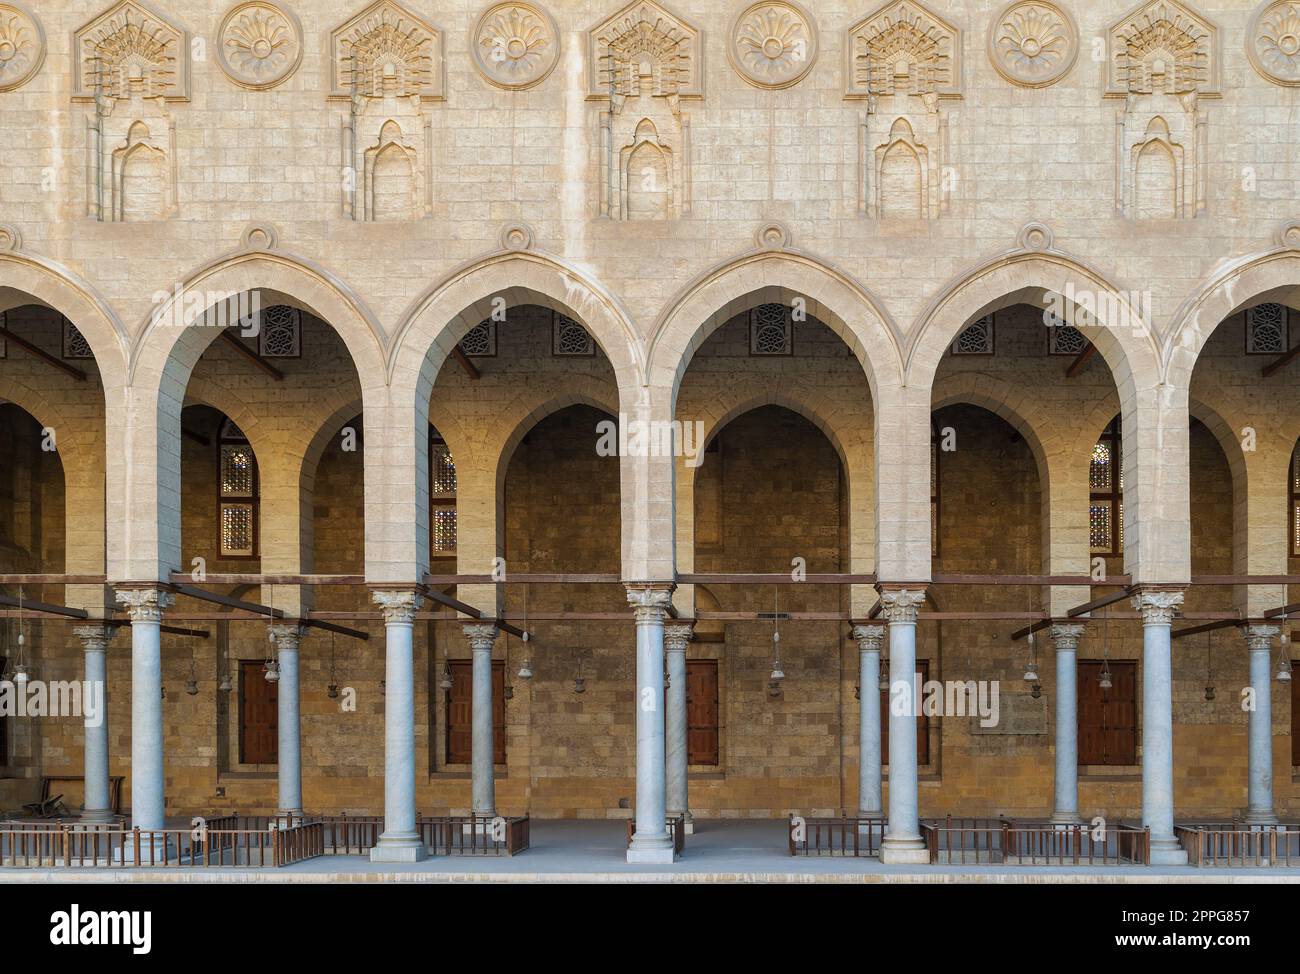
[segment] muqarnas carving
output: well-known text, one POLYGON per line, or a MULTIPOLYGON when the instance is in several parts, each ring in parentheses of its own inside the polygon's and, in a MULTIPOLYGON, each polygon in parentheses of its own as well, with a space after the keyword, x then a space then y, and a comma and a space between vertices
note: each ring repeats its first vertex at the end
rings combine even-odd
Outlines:
POLYGON ((431 119, 423 106, 425 101, 441 101, 445 98, 444 32, 391 0, 378 0, 331 32, 331 99, 348 101, 349 113, 342 126, 343 188, 343 214, 359 221, 406 221, 430 215, 433 203, 434 142, 431 119))
POLYGON ((138 0, 122 0, 78 29, 73 36, 74 64, 73 99, 94 103, 94 115, 87 121, 88 179, 88 215, 103 221, 140 222, 167 219, 177 210, 176 131, 169 105, 189 100, 189 44, 187 32, 138 0))
POLYGON ((1113 24, 1107 34, 1107 97, 1124 98, 1124 106, 1115 117, 1115 207, 1119 213, 1134 219, 1168 219, 1194 217, 1206 208, 1205 161, 1207 154, 1207 118, 1201 100, 1220 97, 1220 70, 1217 26, 1177 0, 1150 0, 1113 24))
POLYGON ((272 88, 286 80, 297 68, 301 60, 303 48, 301 26, 291 11, 269 0, 251 0, 238 4, 227 13, 218 28, 218 59, 223 70, 232 81, 243 87, 256 90, 272 88))
POLYGON ((46 42, 43 28, 40 21, 24 6, 15 2, 0 3, 0 92, 10 91, 20 87, 33 77, 40 68, 46 54, 46 42))
POLYGON ((1252 65, 1261 76, 1274 83, 1286 86, 1300 86, 1300 4, 1291 0, 1266 0, 1253 16, 1246 34, 1247 53, 1252 65))
POLYGON ((961 30, 921 4, 907 0, 894 0, 849 27, 845 35, 847 98, 865 101, 865 111, 859 116, 859 211, 874 217, 935 218, 948 209, 949 196, 948 125, 945 103, 961 97, 961 30))
POLYGON ((589 100, 604 103, 600 119, 602 148, 600 214, 617 219, 670 219, 690 211, 690 120, 681 103, 702 98, 701 34, 696 27, 652 0, 637 0, 588 31, 589 100))

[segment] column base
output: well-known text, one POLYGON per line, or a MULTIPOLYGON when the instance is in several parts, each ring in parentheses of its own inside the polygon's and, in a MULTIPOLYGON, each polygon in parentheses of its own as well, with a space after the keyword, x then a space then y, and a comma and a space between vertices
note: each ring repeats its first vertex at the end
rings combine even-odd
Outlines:
POLYGON ((891 865, 903 865, 930 864, 930 851, 922 838, 902 838, 886 837, 881 845, 880 854, 880 860, 882 864, 891 865))
POLYGON ((1156 839, 1151 839, 1150 860, 1151 865, 1171 865, 1176 866, 1188 864, 1188 856, 1186 851, 1176 839, 1156 839))
POLYGON ((1280 821, 1272 809, 1256 810, 1248 810, 1243 820, 1246 824, 1255 825, 1276 825, 1280 821))
POLYGON ((635 834, 627 850, 626 861, 631 864, 673 864, 676 859, 673 841, 665 834, 647 837, 639 833, 635 834))
POLYGON ((1084 820, 1077 812, 1069 811, 1054 811, 1049 818, 1049 823, 1053 825, 1070 826, 1083 824, 1084 820))
POLYGON ((423 861, 428 858, 427 849, 418 833, 385 834, 381 835, 376 846, 371 849, 370 861, 377 863, 411 863, 423 861))
POLYGON ((692 814, 688 811, 676 811, 670 810, 666 813, 668 819, 679 816, 683 817, 684 833, 687 835, 694 835, 694 822, 692 814))
POLYGON ((115 822, 117 817, 111 808, 104 808, 102 809, 83 809, 79 817, 79 821, 84 824, 103 824, 115 822))

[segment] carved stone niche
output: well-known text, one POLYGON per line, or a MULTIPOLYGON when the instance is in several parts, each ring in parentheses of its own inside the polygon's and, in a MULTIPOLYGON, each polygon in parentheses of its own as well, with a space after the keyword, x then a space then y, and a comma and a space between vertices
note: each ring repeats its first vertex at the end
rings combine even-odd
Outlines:
POLYGON ((682 101, 702 99, 702 36, 698 28, 652 0, 636 0, 588 31, 589 100, 604 103, 601 115, 601 215, 616 219, 669 219, 690 211, 690 116, 682 110, 682 101))
POLYGON ((872 217, 935 218, 948 209, 949 188, 954 184, 948 165, 948 123, 944 103, 962 98, 961 30, 914 0, 893 0, 847 29, 845 42, 847 83, 845 97, 866 102, 858 122, 858 210, 872 217))
POLYGON ((1205 211, 1208 120, 1201 101, 1220 97, 1220 62, 1218 30, 1214 23, 1177 0, 1150 0, 1113 24, 1107 32, 1107 97, 1124 99, 1124 106, 1115 115, 1115 208, 1118 213, 1133 219, 1172 219, 1193 217, 1205 211))
POLYGON ((168 105, 189 100, 189 38, 185 30, 139 0, 122 0, 82 26, 73 34, 73 100, 93 102, 95 114, 87 119, 87 213, 98 221, 139 222, 168 219, 176 213, 176 131, 168 105))
POLYGON ((359 221, 407 221, 430 215, 433 203, 434 142, 432 124, 423 102, 445 100, 444 33, 392 0, 377 0, 331 32, 331 99, 348 102, 349 114, 342 124, 343 214, 359 221))

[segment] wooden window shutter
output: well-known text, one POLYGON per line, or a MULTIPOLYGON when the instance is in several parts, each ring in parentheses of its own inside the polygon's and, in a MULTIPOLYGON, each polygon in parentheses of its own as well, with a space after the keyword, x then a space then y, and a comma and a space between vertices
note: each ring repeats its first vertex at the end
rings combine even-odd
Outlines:
POLYGON ((263 661, 240 661, 239 731, 240 762, 246 764, 278 764, 278 684, 266 681, 263 661))
MULTIPOLYGON (((452 686, 446 693, 445 761, 449 764, 470 764, 472 760, 472 685, 473 667, 472 660, 449 660, 452 686)), ((503 661, 492 661, 494 745, 494 763, 503 765, 506 761, 505 696, 505 673, 503 661)))
POLYGON ((720 762, 720 720, 718 660, 687 660, 687 737, 688 765, 717 766, 720 762))
MULTIPOLYGON (((879 690, 881 697, 881 756, 882 766, 888 766, 889 760, 890 693, 888 689, 879 690)), ((930 765, 930 755, 928 717, 923 713, 917 713, 917 761, 919 766, 930 765)), ((917 660, 916 670, 920 675, 920 681, 922 685, 929 679, 929 660, 917 660)), ((863 692, 861 687, 859 693, 863 692)))
POLYGON ((1085 765, 1131 766, 1137 764, 1137 661, 1111 661, 1109 665, 1112 687, 1104 690, 1100 685, 1103 660, 1083 660, 1078 662, 1078 764, 1085 765))

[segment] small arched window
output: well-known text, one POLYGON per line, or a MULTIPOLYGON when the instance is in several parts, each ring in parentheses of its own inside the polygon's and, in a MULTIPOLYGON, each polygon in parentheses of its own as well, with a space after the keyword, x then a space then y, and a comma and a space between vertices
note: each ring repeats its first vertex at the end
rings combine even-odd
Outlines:
POLYGON ((1103 432, 1092 452, 1089 469, 1090 504, 1089 513, 1089 532, 1091 553, 1099 555, 1117 556, 1123 553, 1123 491, 1122 450, 1120 418, 1116 417, 1103 432))
POLYGON ((217 469, 219 501, 219 550, 222 558, 258 558, 257 540, 259 492, 257 463, 250 443, 236 424, 227 418, 222 421, 218 438, 217 469))

